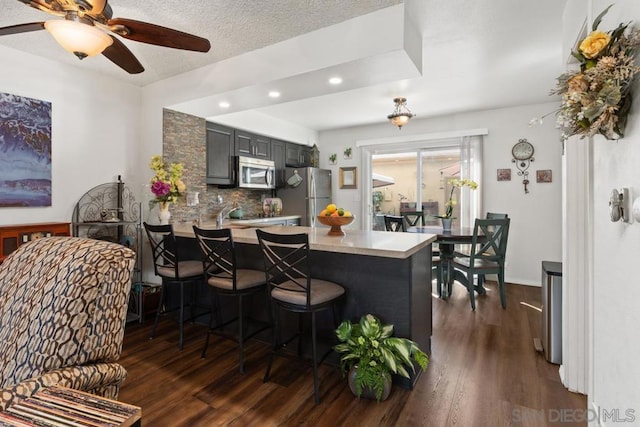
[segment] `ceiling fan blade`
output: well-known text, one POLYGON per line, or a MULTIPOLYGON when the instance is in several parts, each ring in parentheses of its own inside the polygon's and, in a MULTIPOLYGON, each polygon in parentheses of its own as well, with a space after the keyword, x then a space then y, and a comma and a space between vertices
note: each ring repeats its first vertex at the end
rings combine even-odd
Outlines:
POLYGON ((115 37, 111 36, 114 42, 101 53, 115 64, 126 71, 131 74, 137 74, 143 72, 144 68, 130 50, 121 42, 115 37))
POLYGON ((123 37, 129 39, 136 41, 154 45, 179 49, 203 52, 209 52, 211 45, 207 39, 196 36, 176 30, 144 22, 121 18, 115 18, 108 21, 110 27, 116 26, 112 30, 123 37), (123 27, 128 31, 124 32, 118 31, 118 25, 123 27))
POLYGON ((90 11, 92 15, 97 15, 101 14, 104 10, 107 4, 107 0, 89 0, 90 5, 91 4, 92 8, 90 11))
POLYGON ((52 4, 46 0, 18 0, 24 4, 39 10, 59 16, 63 16, 65 12, 59 9, 55 10, 52 8, 52 4))
POLYGON ((15 34, 36 31, 44 29, 44 22, 37 22, 33 23, 20 24, 1 28, 0 29, 0 36, 5 35, 15 34))

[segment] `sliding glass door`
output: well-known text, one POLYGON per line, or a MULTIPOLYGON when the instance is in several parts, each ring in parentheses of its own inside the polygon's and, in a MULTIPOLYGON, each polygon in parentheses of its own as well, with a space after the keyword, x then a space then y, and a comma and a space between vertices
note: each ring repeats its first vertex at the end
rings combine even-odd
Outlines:
POLYGON ((384 215, 400 215, 412 211, 424 211, 426 225, 440 225, 439 215, 443 215, 450 200, 452 200, 454 225, 472 226, 474 220, 480 213, 480 190, 472 190, 468 187, 458 188, 451 185, 452 179, 471 179, 479 183, 481 176, 481 138, 464 137, 449 140, 424 142, 410 145, 389 144, 365 148, 363 157, 365 174, 369 170, 371 177, 368 197, 363 198, 365 204, 363 212, 369 212, 369 228, 376 230, 384 230, 384 215))

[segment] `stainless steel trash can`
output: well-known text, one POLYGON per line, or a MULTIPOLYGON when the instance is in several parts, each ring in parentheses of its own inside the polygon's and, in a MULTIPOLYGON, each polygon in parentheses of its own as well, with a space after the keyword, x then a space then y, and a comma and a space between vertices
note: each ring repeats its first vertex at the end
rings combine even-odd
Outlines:
POLYGON ((547 261, 542 261, 542 344, 546 360, 555 364, 562 364, 562 263, 547 261))

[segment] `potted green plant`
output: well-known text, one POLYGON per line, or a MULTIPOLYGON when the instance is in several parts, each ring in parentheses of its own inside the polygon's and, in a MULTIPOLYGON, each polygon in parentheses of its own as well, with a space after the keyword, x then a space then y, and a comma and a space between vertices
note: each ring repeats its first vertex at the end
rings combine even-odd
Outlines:
POLYGON ((414 341, 405 338, 393 337, 393 325, 383 325, 379 319, 370 313, 361 317, 358 323, 347 321, 342 322, 335 331, 337 337, 341 343, 335 346, 334 350, 341 354, 340 361, 343 374, 349 372, 349 384, 352 391, 356 396, 374 398, 379 401, 387 398, 391 388, 391 374, 397 374, 409 378, 407 367, 414 371, 413 359, 422 369, 426 369, 428 364, 428 357, 417 345, 414 341))
POLYGON ((373 191, 372 196, 372 202, 374 206, 374 210, 377 214, 381 209, 381 205, 384 199, 384 195, 382 191, 373 191))

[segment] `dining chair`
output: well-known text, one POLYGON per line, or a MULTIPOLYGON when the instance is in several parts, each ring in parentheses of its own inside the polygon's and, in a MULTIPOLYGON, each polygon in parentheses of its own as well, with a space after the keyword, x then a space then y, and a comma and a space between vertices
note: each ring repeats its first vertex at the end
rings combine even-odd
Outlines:
POLYGON ((386 231, 399 232, 406 232, 406 225, 403 217, 401 216, 385 215, 384 218, 386 231))
POLYGON ((155 336, 160 316, 163 312, 162 307, 165 306, 165 314, 179 309, 179 340, 178 347, 182 351, 184 338, 183 329, 185 304, 184 295, 184 284, 191 284, 191 297, 188 305, 191 312, 190 320, 195 317, 195 304, 197 300, 197 288, 204 278, 203 265, 201 260, 197 259, 184 260, 179 252, 172 224, 160 225, 153 225, 143 222, 150 244, 155 274, 161 278, 162 283, 156 315, 150 338, 154 338, 155 336), (164 302, 167 292, 167 286, 177 285, 179 285, 180 302, 177 308, 167 309, 164 302))
POLYGON ((311 320, 311 332, 312 358, 314 382, 314 395, 316 403, 320 403, 319 392, 318 366, 332 350, 331 347, 320 359, 317 354, 316 319, 316 313, 332 309, 334 325, 337 329, 339 321, 336 309, 336 303, 345 295, 345 289, 340 285, 333 282, 311 278, 310 272, 310 254, 309 239, 306 233, 285 235, 268 233, 257 228, 256 232, 264 260, 266 278, 270 291, 271 301, 274 305, 273 347, 263 381, 268 381, 275 356, 291 356, 282 350, 294 339, 298 337, 298 357, 302 356, 302 314, 310 314, 311 320), (281 310, 298 313, 298 332, 284 342, 282 342, 279 326, 281 310))
MULTIPOLYGON (((503 219, 508 218, 508 214, 504 213, 499 213, 487 212, 486 215, 486 219, 503 219)), ((480 274, 479 276, 478 274, 478 286, 482 286, 483 283, 485 279, 485 275, 484 274, 480 274)))
MULTIPOLYGON (((390 226, 387 226, 387 231, 406 231, 406 227, 407 225, 411 227, 420 226, 425 226, 425 219, 423 211, 404 211, 401 216, 404 221, 403 222, 402 226, 398 227, 394 230, 389 230, 390 226), (403 230, 397 228, 405 227, 403 230)), ((442 276, 440 252, 437 246, 432 249, 432 274, 437 280, 437 287, 439 296, 442 296, 442 276)), ((399 221, 393 219, 394 223, 399 221)))
POLYGON ((502 219, 477 219, 476 218, 469 256, 456 254, 453 261, 454 268, 460 270, 466 274, 467 288, 470 295, 471 309, 476 310, 474 278, 480 275, 497 274, 502 307, 506 309, 506 301, 504 271, 505 259, 510 221, 509 217, 502 219))
POLYGON ((423 211, 406 211, 401 213, 401 215, 409 226, 425 226, 425 220, 423 211))
POLYGON ((246 318, 244 312, 244 297, 248 297, 267 290, 264 270, 246 269, 237 267, 235 248, 231 229, 203 229, 193 225, 193 230, 201 252, 206 281, 212 291, 211 296, 211 315, 205 343, 200 357, 205 358, 210 339, 211 333, 215 333, 238 342, 239 348, 239 372, 244 374, 244 342, 250 338, 270 327, 271 322, 259 322, 246 318), (223 322, 219 300, 225 296, 237 298, 237 316, 223 322), (224 327, 237 321, 237 334, 230 335, 221 331, 224 327), (214 316, 216 321, 214 326, 214 316))
POLYGON ((486 219, 503 219, 508 218, 508 214, 504 213, 499 213, 487 212, 486 215, 486 219))

